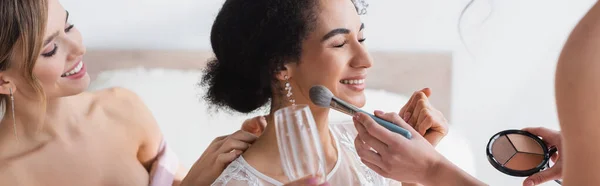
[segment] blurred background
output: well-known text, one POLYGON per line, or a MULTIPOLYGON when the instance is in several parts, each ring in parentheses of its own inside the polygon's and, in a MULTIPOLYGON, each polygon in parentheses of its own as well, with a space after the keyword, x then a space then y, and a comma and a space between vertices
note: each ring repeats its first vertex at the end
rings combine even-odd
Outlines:
MULTIPOLYGON (((462 133, 472 149, 476 176, 492 185, 520 185, 523 178, 513 178, 496 171, 487 161, 484 150, 489 138, 495 133, 506 129, 541 126, 558 129, 554 96, 554 70, 561 48, 572 28, 591 6, 595 0, 475 0, 465 12, 463 19, 459 22, 459 15, 470 1, 464 0, 368 0, 368 13, 363 18, 366 28, 367 45, 371 51, 446 51, 452 53, 450 111, 446 113, 452 126, 464 129, 462 133)), ((224 0, 105 0, 101 1, 85 0, 61 0, 62 5, 71 13, 71 20, 81 31, 88 50, 100 49, 115 50, 210 50, 209 36, 211 25, 224 0)), ((396 86, 403 86, 401 81, 396 86)))

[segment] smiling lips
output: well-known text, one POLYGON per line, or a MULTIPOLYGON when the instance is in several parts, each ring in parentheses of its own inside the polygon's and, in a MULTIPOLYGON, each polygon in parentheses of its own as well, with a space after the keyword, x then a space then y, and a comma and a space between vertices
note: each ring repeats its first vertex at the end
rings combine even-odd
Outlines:
POLYGON ((61 75, 61 77, 67 77, 72 76, 77 74, 82 70, 84 65, 83 66, 83 61, 80 61, 76 66, 69 71, 61 75))
POLYGON ((346 79, 340 80, 339 82, 344 85, 351 90, 358 92, 362 92, 365 88, 365 76, 356 76, 346 79))
POLYGON ((353 85, 357 85, 364 84, 365 80, 366 79, 354 79, 350 80, 346 79, 348 80, 340 80, 340 83, 345 84, 353 85))

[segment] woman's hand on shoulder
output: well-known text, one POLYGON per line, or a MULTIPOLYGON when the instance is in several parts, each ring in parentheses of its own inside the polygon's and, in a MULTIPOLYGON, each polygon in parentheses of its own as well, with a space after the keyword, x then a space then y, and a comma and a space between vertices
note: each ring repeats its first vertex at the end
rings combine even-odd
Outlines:
POLYGON ((245 120, 242 125, 241 130, 244 131, 251 133, 257 136, 260 136, 263 132, 267 124, 266 118, 263 116, 260 116, 245 120))
POLYGON ((218 137, 212 141, 212 142, 192 167, 187 175, 183 180, 181 184, 183 186, 209 185, 215 181, 228 165, 242 154, 257 138, 255 135, 245 131, 240 130, 232 134, 218 137))

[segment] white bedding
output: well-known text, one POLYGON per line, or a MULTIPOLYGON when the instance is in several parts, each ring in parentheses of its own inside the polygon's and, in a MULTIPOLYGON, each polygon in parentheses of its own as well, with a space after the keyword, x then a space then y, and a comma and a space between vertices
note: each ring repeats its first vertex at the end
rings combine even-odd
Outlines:
MULTIPOLYGON (((201 71, 189 71, 165 69, 147 69, 140 67, 138 68, 117 70, 100 73, 96 79, 91 83, 90 90, 96 90, 116 86, 126 88, 135 92, 142 98, 153 113, 169 144, 178 155, 184 166, 189 167, 194 163, 208 145, 215 137, 227 134, 238 130, 242 121, 250 117, 266 113, 266 111, 258 111, 248 115, 223 112, 214 112, 208 109, 206 102, 202 98, 204 90, 198 85, 201 75, 201 71)), ((451 127, 451 131, 438 147, 439 151, 456 164, 471 174, 475 175, 473 155, 467 141, 461 134, 459 129, 451 127)), ((408 99, 408 97, 380 90, 367 89, 365 93, 368 101, 363 109, 367 111, 380 110, 398 112, 408 99)), ((351 119, 350 117, 336 112, 331 112, 331 120, 337 121, 351 119)))

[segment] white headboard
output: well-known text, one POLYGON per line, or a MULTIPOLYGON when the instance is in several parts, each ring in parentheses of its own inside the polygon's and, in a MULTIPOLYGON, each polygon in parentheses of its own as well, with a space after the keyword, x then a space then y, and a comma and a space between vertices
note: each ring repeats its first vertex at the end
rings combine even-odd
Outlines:
MULTIPOLYGON (((450 109, 452 66, 452 54, 449 52, 418 52, 376 51, 370 53, 375 61, 374 65, 369 71, 368 89, 382 89, 391 92, 404 95, 409 96, 415 91, 425 87, 430 87, 433 91, 431 99, 432 104, 443 113, 450 120, 450 109)), ((89 72, 93 80, 98 73, 107 70, 130 68, 141 66, 148 68, 189 69, 200 69, 204 68, 209 58, 213 57, 212 53, 208 51, 189 51, 175 50, 171 51, 159 50, 98 50, 90 49, 84 57, 89 72)))

